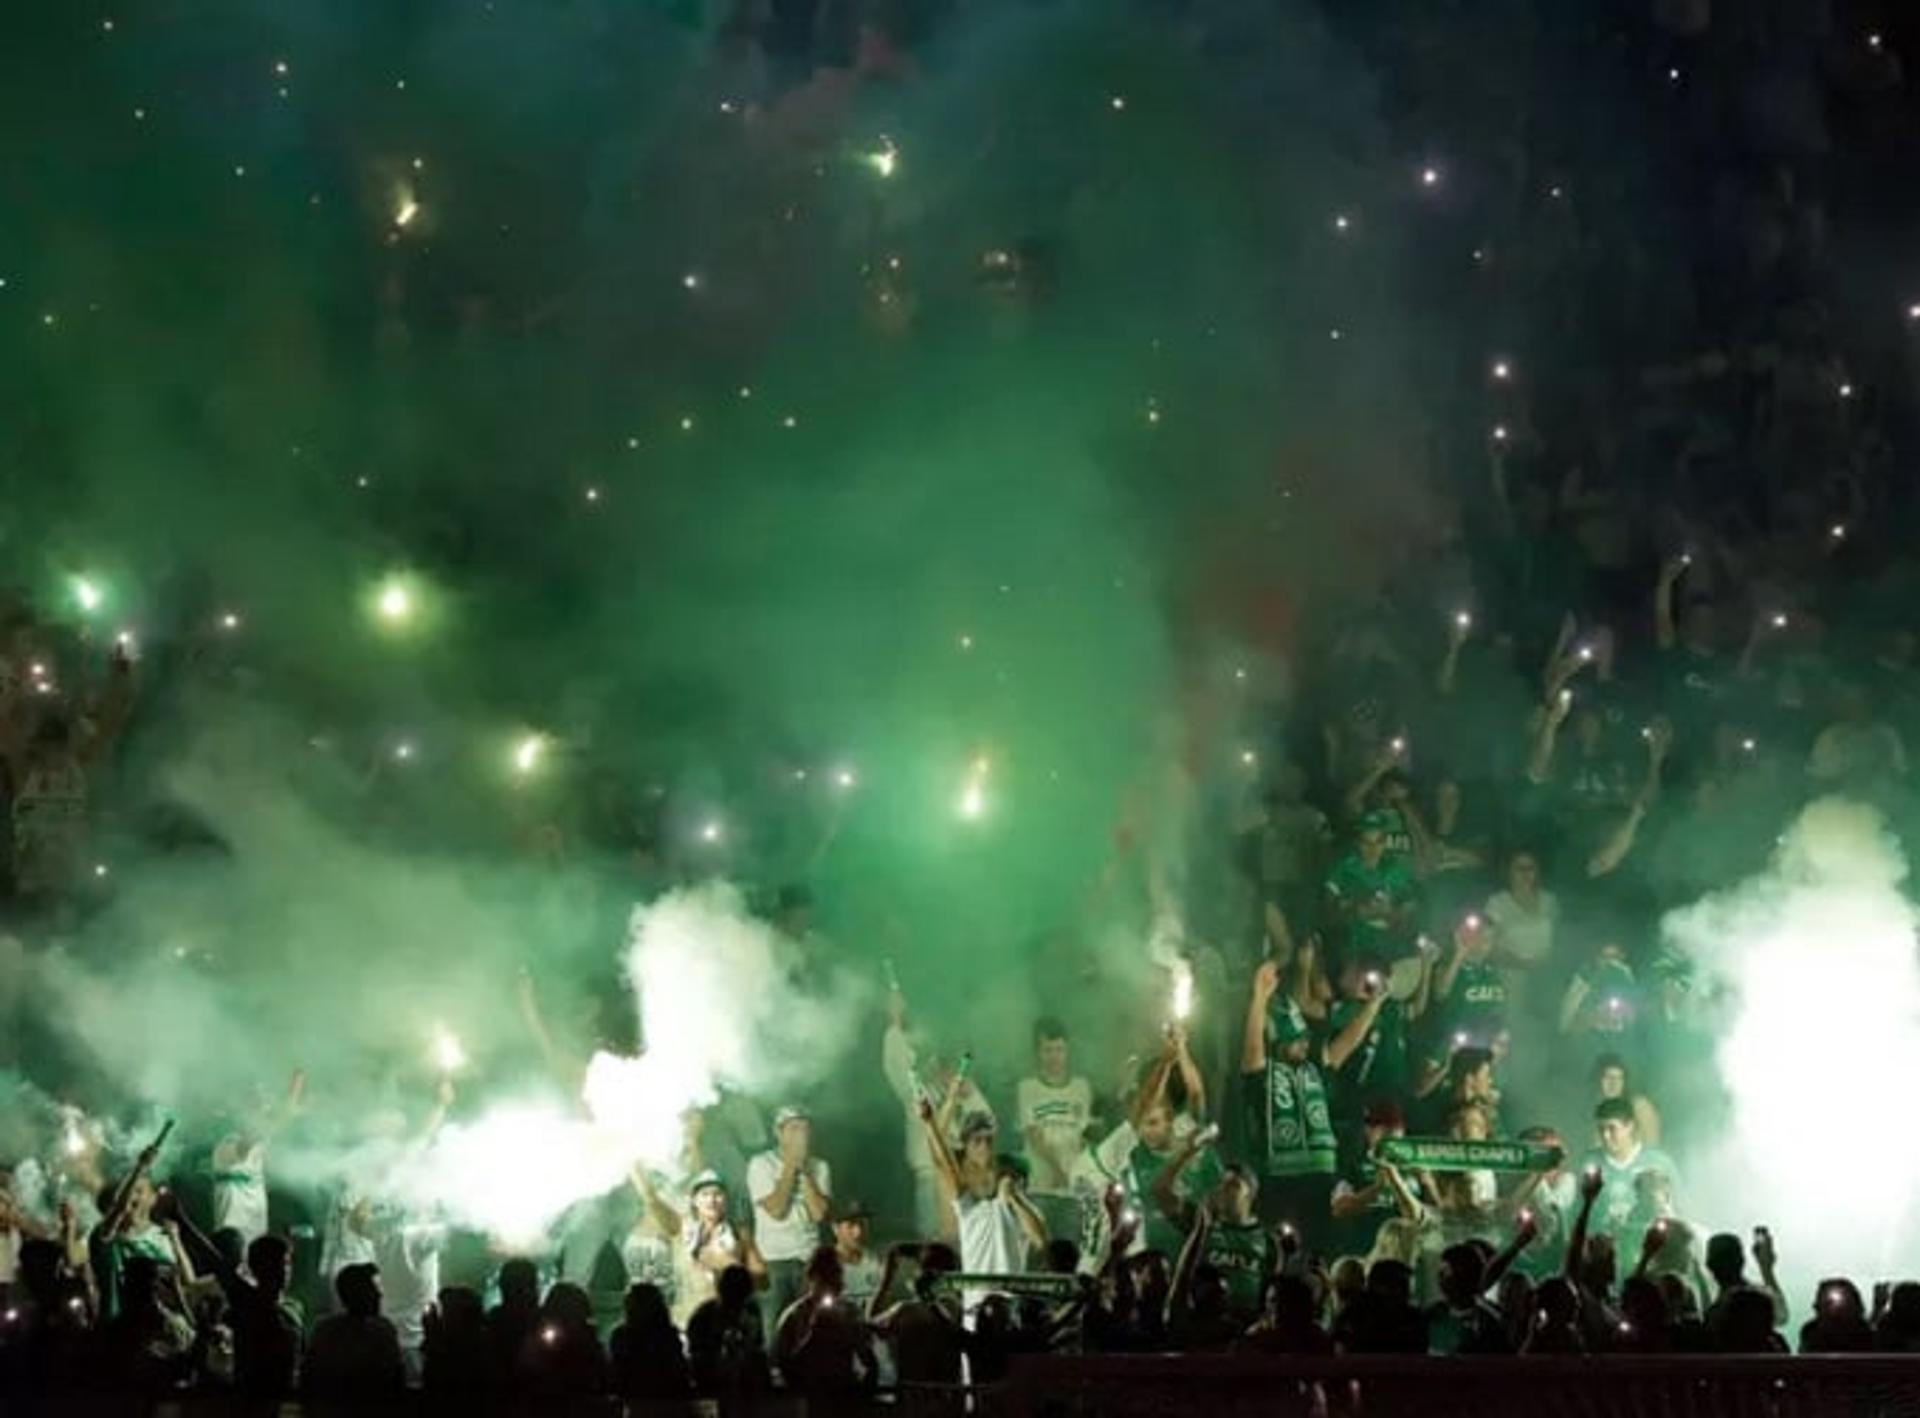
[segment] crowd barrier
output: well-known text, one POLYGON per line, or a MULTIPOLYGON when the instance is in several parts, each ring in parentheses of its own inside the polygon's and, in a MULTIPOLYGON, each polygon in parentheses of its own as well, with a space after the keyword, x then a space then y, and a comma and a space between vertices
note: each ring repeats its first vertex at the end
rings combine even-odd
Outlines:
POLYGON ((745 1405, 700 1401, 627 1407, 615 1398, 540 1404, 471 1400, 459 1403, 417 1394, 392 1403, 348 1405, 294 1401, 262 1408, 219 1393, 186 1393, 153 1400, 75 1394, 12 1410, 80 1418, 518 1418, 521 1414, 575 1418, 829 1418, 866 1413, 909 1418, 1373 1418, 1814 1418, 1920 1418, 1920 1356, 1648 1357, 1489 1359, 1367 1356, 1310 1360, 1220 1355, 1038 1356, 1015 1360, 1004 1382, 991 1387, 903 1386, 864 1399, 814 1403, 778 1394, 745 1405))

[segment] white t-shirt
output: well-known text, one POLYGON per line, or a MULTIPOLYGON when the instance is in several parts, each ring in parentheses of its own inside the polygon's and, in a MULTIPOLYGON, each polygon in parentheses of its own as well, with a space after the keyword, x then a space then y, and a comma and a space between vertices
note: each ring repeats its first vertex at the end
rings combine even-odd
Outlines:
POLYGON ((268 1230, 268 1197, 265 1175, 266 1143, 258 1139, 243 1151, 239 1146, 241 1139, 230 1136, 217 1144, 213 1154, 211 1207, 214 1229, 230 1228, 238 1232, 248 1245, 268 1230))
POLYGON ((1038 1127, 1050 1153, 1064 1164, 1056 1169, 1029 1147, 1023 1147, 1032 1169, 1029 1191, 1037 1195, 1061 1196, 1072 1194, 1071 1175, 1086 1146, 1086 1135, 1092 1116, 1092 1089, 1085 1077, 1074 1077, 1057 1086, 1036 1077, 1021 1079, 1016 1088, 1016 1120, 1024 1143, 1028 1129, 1038 1127))
POLYGON ((1508 891, 1502 890, 1489 899, 1485 910, 1494 930, 1496 943, 1503 953, 1528 965, 1538 965, 1551 954, 1557 915, 1557 900, 1553 893, 1543 890, 1538 893, 1535 909, 1528 910, 1508 891))
POLYGON ((378 1265, 383 1294, 382 1311, 395 1327, 403 1350, 418 1350, 424 1341, 424 1313, 437 1300, 440 1287, 440 1251, 445 1228, 433 1223, 415 1223, 396 1217, 378 1224, 373 1244, 373 1261, 378 1265))
MULTIPOLYGON (((784 1218, 775 1219, 761 1204, 774 1190, 784 1168, 777 1151, 768 1151, 756 1155, 749 1163, 747 1180, 754 1207, 754 1235, 764 1260, 770 1261, 805 1261, 820 1244, 821 1226, 812 1219, 806 1208, 804 1187, 796 1180, 790 1207, 784 1218)), ((810 1157, 804 1167, 823 1196, 831 1197, 830 1170, 824 1159, 810 1157)))
MULTIPOLYGON (((954 1199, 962 1272, 988 1274, 1021 1274, 1027 1270, 1028 1242, 1012 1203, 996 1195, 983 1199, 966 1194, 954 1199)), ((970 1312, 992 1291, 970 1287, 962 1291, 963 1308, 970 1312)))

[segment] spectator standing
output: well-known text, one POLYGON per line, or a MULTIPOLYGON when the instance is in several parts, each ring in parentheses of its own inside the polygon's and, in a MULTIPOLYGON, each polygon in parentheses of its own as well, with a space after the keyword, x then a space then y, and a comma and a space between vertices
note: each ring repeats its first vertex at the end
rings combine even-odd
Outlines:
POLYGON ((790 1104, 777 1109, 774 1119, 775 1147, 754 1157, 748 1166, 748 1185, 754 1208, 755 1242, 767 1269, 766 1310, 772 1316, 780 1316, 800 1293, 805 1266, 819 1243, 821 1227, 830 1212, 831 1172, 827 1162, 811 1153, 811 1118, 803 1108, 790 1104))
POLYGON ((1260 1150, 1260 1216, 1270 1224, 1286 1221, 1310 1235, 1324 1229, 1336 1169, 1337 1151, 1325 1078, 1313 1058, 1313 1042, 1306 1021, 1290 998, 1274 1004, 1279 982, 1277 965, 1266 961, 1255 972, 1245 1026, 1241 1064, 1243 1083, 1254 1111, 1247 1134, 1260 1150))
POLYGON ((1030 1194, 1046 1222, 1050 1237, 1072 1239, 1080 1235, 1080 1202, 1072 1181, 1086 1147, 1088 1129, 1092 1123, 1092 1087, 1086 1078, 1071 1073, 1067 1027, 1058 1019, 1048 1015, 1037 1022, 1034 1029, 1035 1073, 1018 1081, 1015 1114, 1032 1180, 1030 1194))

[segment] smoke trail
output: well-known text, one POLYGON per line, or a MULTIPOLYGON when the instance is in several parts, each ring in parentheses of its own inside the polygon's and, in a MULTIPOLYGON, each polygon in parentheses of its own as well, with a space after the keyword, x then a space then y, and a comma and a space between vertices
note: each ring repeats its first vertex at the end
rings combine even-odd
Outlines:
POLYGON ((1667 916, 1663 931, 1726 987, 1729 1013, 1717 1052, 1718 1070, 1732 1106, 1727 1128, 1693 1163, 1685 1194, 1720 1213, 1719 1224, 1766 1222, 1778 1232, 1789 1254, 1818 1255, 1827 1270, 1869 1276, 1920 1260, 1913 1181, 1920 1164, 1920 1138, 1875 1080, 1897 1088, 1920 1075, 1920 960, 1916 960, 1915 911, 1900 889, 1909 867, 1877 809, 1836 797, 1808 805, 1784 835, 1768 872, 1667 916))
POLYGON ((678 1147, 683 1112, 712 1103, 723 1086, 775 1101, 791 1092, 819 1085, 847 1054, 869 1001, 860 981, 848 976, 817 986, 809 983, 802 948, 750 916, 736 887, 718 882, 673 893, 633 913, 627 968, 639 1002, 644 1046, 638 1059, 599 1053, 589 1067, 584 1098, 597 1121, 623 1138, 632 1156, 669 1160, 678 1147))

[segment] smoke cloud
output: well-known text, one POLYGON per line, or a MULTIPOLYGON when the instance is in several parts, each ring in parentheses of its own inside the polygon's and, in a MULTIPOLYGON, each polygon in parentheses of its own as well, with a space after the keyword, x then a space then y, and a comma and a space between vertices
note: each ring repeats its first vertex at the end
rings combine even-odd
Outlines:
POLYGON ((1724 986, 1725 1029, 1716 1059, 1732 1107, 1723 1134, 1698 1150, 1687 1169, 1685 1193, 1724 1210, 1706 1221, 1737 1231, 1757 1222, 1772 1225, 1788 1261, 1817 1254, 1826 1272, 1871 1276, 1911 1267, 1920 1251, 1920 1217, 1913 1180, 1920 1172, 1920 1137, 1898 1100, 1920 1071, 1920 968, 1914 909, 1901 890, 1909 864, 1878 809, 1830 796, 1809 804, 1783 835, 1768 872, 1665 917, 1665 935, 1692 955, 1708 978, 1724 986))

